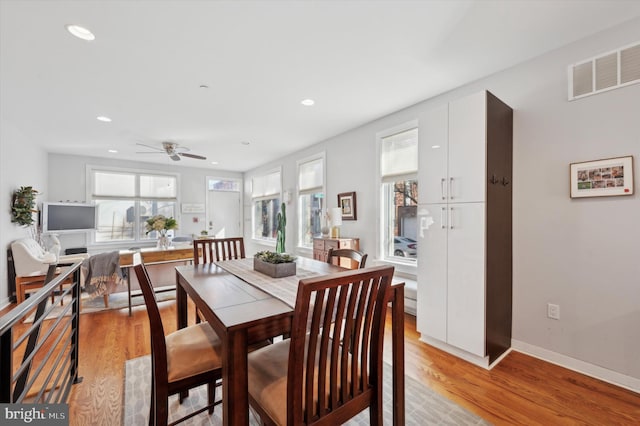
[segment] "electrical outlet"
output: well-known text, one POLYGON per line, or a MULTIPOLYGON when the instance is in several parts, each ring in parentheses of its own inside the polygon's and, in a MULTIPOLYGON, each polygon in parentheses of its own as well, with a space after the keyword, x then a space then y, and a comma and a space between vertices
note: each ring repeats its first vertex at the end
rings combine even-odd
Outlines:
POLYGON ((548 318, 559 320, 560 318, 560 309, 559 305, 555 304, 548 303, 547 310, 547 314, 548 318))

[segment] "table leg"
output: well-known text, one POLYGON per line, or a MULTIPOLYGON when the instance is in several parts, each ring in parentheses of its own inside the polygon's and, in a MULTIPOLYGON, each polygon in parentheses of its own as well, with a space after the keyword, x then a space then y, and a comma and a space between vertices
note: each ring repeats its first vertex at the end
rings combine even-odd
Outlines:
POLYGON ((187 294, 185 290, 181 284, 182 277, 176 272, 176 294, 177 316, 176 314, 177 322, 177 329, 185 328, 188 324, 187 311, 187 294))
POLYGON ((404 375, 405 363, 404 356, 404 286, 393 287, 394 291, 394 296, 392 304, 392 340, 393 374, 393 425, 405 425, 405 397, 404 392, 405 388, 404 375))
POLYGON ((248 384, 247 341, 247 337, 246 330, 241 330, 237 331, 227 331, 227 339, 223 339, 223 375, 222 379, 223 387, 223 425, 245 426, 249 423, 248 384))
POLYGON ((126 271, 127 282, 128 292, 128 311, 130 318, 132 315, 132 306, 131 285, 131 267, 127 267, 125 268, 121 268, 126 271))

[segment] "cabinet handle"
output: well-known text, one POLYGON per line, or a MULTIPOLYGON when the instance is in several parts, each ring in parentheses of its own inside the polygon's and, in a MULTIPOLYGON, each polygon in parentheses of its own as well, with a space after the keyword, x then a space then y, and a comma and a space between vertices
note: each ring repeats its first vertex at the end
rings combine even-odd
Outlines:
POLYGON ((441 229, 445 229, 446 227, 444 221, 444 213, 446 208, 445 207, 441 207, 441 229))
POLYGON ((453 192, 453 183, 454 179, 452 176, 449 181, 449 197, 450 199, 454 199, 453 192))
POLYGON ((453 212, 454 208, 452 207, 450 207, 449 214, 449 227, 450 229, 454 229, 453 220, 453 212))
POLYGON ((490 182, 491 184, 495 184, 499 182, 500 181, 496 178, 495 174, 491 176, 490 182))
POLYGON ((442 200, 445 200, 445 183, 446 179, 444 178, 442 178, 441 181, 441 192, 442 200))
POLYGON ((502 180, 502 184, 503 186, 507 186, 510 182, 506 177, 503 177, 502 180))

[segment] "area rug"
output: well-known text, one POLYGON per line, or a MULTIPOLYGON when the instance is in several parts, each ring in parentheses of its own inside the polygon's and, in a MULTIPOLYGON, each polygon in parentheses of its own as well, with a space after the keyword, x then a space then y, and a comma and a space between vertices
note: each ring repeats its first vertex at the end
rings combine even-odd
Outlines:
MULTIPOLYGON (((83 292, 81 295, 81 314, 93 313, 110 310, 128 309, 128 292, 123 292, 113 293, 109 295, 109 306, 105 307, 103 296, 93 297, 83 292)), ((58 317, 71 301, 71 295, 66 295, 63 300, 63 305, 61 305, 56 296, 56 304, 51 312, 47 315, 47 319, 58 317)), ((156 292, 156 298, 158 302, 173 300, 176 298, 175 288, 170 290, 164 290, 160 292, 156 292)), ((141 294, 131 298, 132 307, 142 305, 144 305, 144 299, 141 294)), ((25 319, 25 322, 32 322, 35 314, 33 313, 25 319)), ((51 304, 50 298, 47 305, 47 310, 51 304)))
MULTIPOLYGON (((489 425, 491 424, 463 408, 420 383, 405 375, 406 415, 406 425, 489 425)), ((150 377, 151 373, 150 356, 143 356, 125 362, 124 426, 134 426, 148 424, 150 389, 150 377)), ((169 398, 169 422, 174 421, 195 410, 206 405, 207 398, 206 384, 189 392, 189 397, 179 404, 177 394, 169 398)), ((392 425, 392 375, 391 366, 385 362, 384 371, 384 425, 392 425)), ((212 416, 205 412, 186 420, 182 425, 222 425, 222 405, 217 405, 212 416)), ((345 424, 350 425, 369 425, 369 415, 367 409, 345 424)), ((259 426, 259 420, 250 412, 250 426, 259 426)), ((220 398, 221 387, 218 387, 216 399, 220 398)))

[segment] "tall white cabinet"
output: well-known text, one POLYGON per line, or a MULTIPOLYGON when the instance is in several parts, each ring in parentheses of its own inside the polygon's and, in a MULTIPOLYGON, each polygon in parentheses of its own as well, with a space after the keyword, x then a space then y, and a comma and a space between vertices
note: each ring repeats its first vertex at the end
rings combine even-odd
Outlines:
POLYGON ((419 199, 421 203, 418 209, 419 221, 417 326, 423 340, 486 367, 510 347, 511 335, 511 233, 512 109, 488 92, 483 91, 432 110, 420 119, 419 199))

